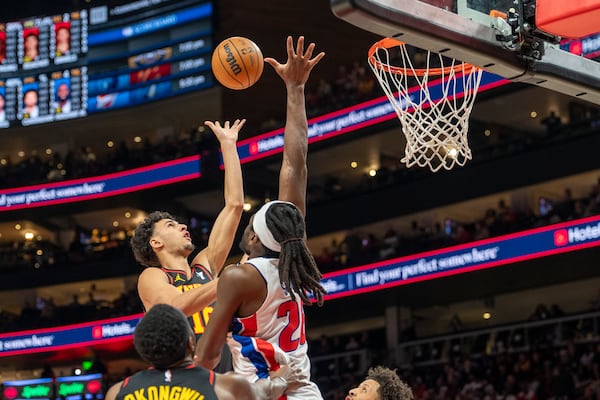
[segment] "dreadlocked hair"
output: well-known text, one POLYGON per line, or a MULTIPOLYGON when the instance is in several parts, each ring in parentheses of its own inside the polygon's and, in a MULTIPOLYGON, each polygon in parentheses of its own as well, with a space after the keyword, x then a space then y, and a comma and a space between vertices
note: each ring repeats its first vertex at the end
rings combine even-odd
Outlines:
POLYGON ((375 381, 380 385, 378 390, 381 400, 413 400, 414 398, 413 392, 407 384, 401 381, 395 370, 390 369, 382 366, 378 366, 369 369, 366 379, 371 379, 375 381))
POLYGON ((323 295, 327 293, 320 283, 322 276, 317 266, 314 258, 303 239, 305 235, 305 222, 301 211, 292 204, 277 203, 270 207, 266 214, 266 225, 276 241, 282 245, 279 257, 279 279, 294 300, 297 294, 306 305, 312 304, 309 295, 310 293, 320 307, 323 303, 323 295))
POLYGON ((150 363, 155 367, 159 369, 166 369, 185 358, 189 339, 191 334, 191 329, 188 321, 180 310, 166 304, 156 304, 144 315, 136 327, 134 333, 134 345, 141 358, 150 363))
POLYGON ((130 242, 135 259, 141 264, 148 267, 157 267, 161 265, 154 251, 149 242, 154 231, 154 227, 157 222, 163 219, 171 219, 175 220, 176 218, 167 212, 156 211, 149 214, 136 228, 130 242))

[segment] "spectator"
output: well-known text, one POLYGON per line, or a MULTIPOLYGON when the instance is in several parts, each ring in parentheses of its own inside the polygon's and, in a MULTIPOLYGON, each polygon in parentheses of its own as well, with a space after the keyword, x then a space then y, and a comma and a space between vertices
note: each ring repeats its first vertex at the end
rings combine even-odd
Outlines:
POLYGON ((538 304, 532 315, 531 315, 529 319, 534 321, 537 320, 543 320, 548 318, 552 315, 545 304, 538 304))
POLYGON ((43 366, 40 377, 43 378, 50 378, 54 379, 57 377, 56 376, 51 366, 47 363, 46 362, 43 366))
POLYGON ((562 310, 558 304, 552 304, 550 307, 549 314, 551 318, 557 318, 561 317, 565 315, 565 312, 562 310))
POLYGON ((455 313, 452 317, 450 321, 450 326, 453 332, 458 332, 462 330, 463 330, 464 327, 462 322, 459 316, 455 313))
POLYGON ((541 120, 541 122, 546 128, 547 135, 548 134, 553 134, 559 131, 562 125, 562 123, 560 117, 552 110, 549 115, 541 120))

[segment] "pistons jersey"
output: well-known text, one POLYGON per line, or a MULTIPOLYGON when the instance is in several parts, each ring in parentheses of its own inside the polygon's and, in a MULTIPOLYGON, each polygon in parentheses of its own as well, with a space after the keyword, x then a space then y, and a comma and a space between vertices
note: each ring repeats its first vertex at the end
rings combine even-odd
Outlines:
POLYGON ((292 392, 286 392, 288 400, 322 400, 322 396, 318 388, 310 379, 310 363, 305 331, 305 320, 303 303, 297 294, 294 300, 288 292, 283 289, 280 282, 277 258, 267 258, 259 257, 247 260, 260 273, 267 285, 267 295, 262 305, 253 315, 241 318, 234 318, 231 335, 227 338, 233 359, 233 367, 236 372, 243 375, 252 382, 262 378, 269 378, 269 371, 276 371, 283 364, 289 365, 294 371, 300 371, 300 380, 306 384, 292 392))

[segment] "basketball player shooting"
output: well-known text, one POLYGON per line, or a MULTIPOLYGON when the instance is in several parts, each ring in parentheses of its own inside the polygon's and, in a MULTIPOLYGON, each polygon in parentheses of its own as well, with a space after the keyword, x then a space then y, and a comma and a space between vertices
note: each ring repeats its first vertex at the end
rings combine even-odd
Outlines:
POLYGON ((228 266, 223 272, 217 288, 217 301, 209 324, 196 349, 197 363, 210 369, 219 362, 222 345, 227 341, 232 352, 234 370, 253 382, 268 377, 270 371, 275 371, 283 364, 287 364, 297 373, 295 386, 287 390, 287 399, 320 400, 322 396, 318 388, 310 379, 310 362, 307 353, 303 306, 310 303, 309 294, 321 305, 325 291, 320 284, 321 275, 305 241, 306 236, 304 218, 306 207, 308 128, 305 106, 304 88, 312 69, 324 56, 323 51, 313 58, 314 42, 304 49, 304 37, 300 37, 295 48, 292 38, 287 37, 288 60, 284 65, 271 58, 264 59, 284 81, 287 92, 287 111, 284 138, 284 151, 279 180, 279 200, 267 203, 252 217, 244 232, 240 246, 248 257, 247 261, 241 264, 228 266), (234 319, 232 337, 226 337, 234 319))
MULTIPOLYGON (((138 278, 138 293, 146 311, 151 309, 155 304, 163 303, 176 307, 189 317, 189 322, 194 332, 198 337, 203 334, 212 310, 212 304, 216 298, 216 286, 217 278, 231 249, 243 210, 244 197, 241 167, 237 150, 238 133, 245 123, 245 118, 230 124, 228 120, 222 125, 218 122, 205 121, 207 125, 212 129, 220 143, 225 167, 224 192, 225 205, 217 217, 210 232, 207 246, 199 252, 188 265, 188 257, 195 249, 186 225, 177 221, 175 217, 166 212, 156 211, 148 215, 137 227, 130 243, 136 260, 146 267, 138 278)), ((227 346, 225 346, 220 366, 215 371, 223 373, 233 370, 227 346)))

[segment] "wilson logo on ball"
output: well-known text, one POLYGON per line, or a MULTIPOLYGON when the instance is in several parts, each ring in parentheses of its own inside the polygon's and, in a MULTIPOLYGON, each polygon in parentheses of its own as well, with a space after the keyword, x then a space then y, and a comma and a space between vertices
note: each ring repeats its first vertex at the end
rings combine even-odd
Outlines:
POLYGON ((232 52, 228 43, 223 46, 227 55, 226 60, 230 67, 232 72, 236 75, 237 75, 242 72, 242 69, 238 64, 235 57, 232 52))

